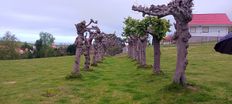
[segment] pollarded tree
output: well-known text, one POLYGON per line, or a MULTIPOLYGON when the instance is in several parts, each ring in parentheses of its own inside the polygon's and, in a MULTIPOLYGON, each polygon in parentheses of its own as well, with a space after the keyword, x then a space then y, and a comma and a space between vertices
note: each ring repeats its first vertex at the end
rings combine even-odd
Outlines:
POLYGON ((97 34, 100 34, 100 29, 96 26, 91 26, 93 27, 88 30, 89 34, 89 35, 88 39, 86 36, 85 39, 85 46, 84 44, 85 48, 85 53, 84 51, 85 61, 84 70, 88 71, 90 66, 90 52, 92 44, 92 42, 95 36, 96 38, 97 34), (94 30, 96 31, 91 31, 94 30))
POLYGON ((119 37, 117 37, 115 33, 112 34, 105 34, 104 36, 103 43, 105 54, 106 55, 108 55, 113 56, 122 52, 123 50, 124 45, 125 47, 124 40, 119 37))
POLYGON ((93 61, 92 65, 97 65, 97 63, 101 63, 103 59, 103 54, 104 56, 103 52, 104 54, 104 49, 102 39, 103 41, 104 36, 102 32, 101 32, 97 34, 94 39, 94 45, 93 43, 94 48, 94 52, 93 61))
POLYGON ((125 27, 123 29, 124 31, 123 36, 127 37, 129 40, 130 41, 129 46, 130 51, 132 59, 136 60, 137 58, 137 53, 136 49, 137 45, 136 42, 137 44, 137 38, 135 34, 136 34, 136 29, 135 27, 137 20, 132 18, 133 17, 127 17, 123 23, 124 23, 125 27))
POLYGON ((184 86, 185 84, 186 86, 186 79, 185 72, 188 62, 187 58, 188 50, 187 52, 188 45, 189 47, 188 41, 191 37, 191 36, 188 29, 188 24, 192 19, 192 14, 193 0, 173 0, 167 5, 152 5, 149 7, 135 6, 132 7, 132 10, 137 11, 143 13, 143 15, 150 15, 154 16, 163 17, 168 15, 172 15, 176 21, 175 27, 176 31, 173 38, 176 42, 177 50, 177 54, 176 69, 175 74, 173 80, 173 82, 184 86))
POLYGON ((98 36, 100 34, 97 34, 97 35, 94 39, 93 48, 94 55, 93 53, 92 63, 91 66, 97 66, 98 54, 99 54, 98 50, 99 51, 98 47, 99 41, 98 36))
POLYGON ((88 26, 89 26, 93 23, 95 23, 96 25, 97 21, 93 21, 91 18, 91 20, 87 25, 86 22, 87 21, 83 21, 77 24, 75 24, 75 25, 77 32, 78 35, 75 41, 76 49, 75 61, 72 73, 72 75, 76 75, 79 76, 80 74, 80 60, 81 56, 83 53, 84 52, 83 47, 84 43, 83 45, 84 41, 85 37, 84 38, 84 33, 88 31, 89 30, 88 26))
POLYGON ((134 19, 130 17, 129 17, 125 19, 124 24, 125 24, 124 31, 124 37, 125 35, 128 39, 129 43, 128 50, 129 48, 128 54, 132 54, 133 55, 128 55, 133 57, 134 60, 135 58, 140 65, 140 67, 146 67, 146 50, 148 34, 147 31, 147 27, 149 26, 148 22, 144 20, 140 20, 134 19))
POLYGON ((160 19, 156 17, 145 17, 144 21, 149 24, 149 27, 147 28, 147 32, 152 35, 153 39, 152 38, 154 53, 154 59, 153 70, 154 74, 160 74, 161 70, 160 69, 160 54, 161 56, 160 47, 160 42, 163 38, 164 37, 165 37, 167 32, 171 30, 169 30, 170 26, 170 23, 165 19, 160 19))
POLYGON ((126 43, 128 43, 128 48, 127 46, 128 50, 128 54, 129 58, 133 58, 132 53, 133 55, 132 50, 133 50, 132 47, 133 42, 131 38, 127 37, 126 38, 126 43))
POLYGON ((146 55, 147 39, 148 38, 147 27, 149 26, 148 22, 144 19, 142 20, 138 20, 140 21, 136 22, 135 29, 136 27, 136 33, 138 36, 138 45, 139 51, 138 49, 139 53, 138 51, 139 55, 138 53, 139 57, 139 61, 140 67, 146 67, 146 55))

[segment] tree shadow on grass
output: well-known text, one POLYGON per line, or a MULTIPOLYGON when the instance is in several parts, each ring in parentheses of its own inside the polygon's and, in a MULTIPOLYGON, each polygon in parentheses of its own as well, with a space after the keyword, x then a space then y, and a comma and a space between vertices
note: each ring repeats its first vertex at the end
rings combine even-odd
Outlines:
POLYGON ((81 74, 69 73, 71 74, 66 75, 65 78, 67 80, 82 79, 83 79, 83 75, 81 74))
POLYGON ((151 65, 137 65, 137 69, 150 69, 148 70, 152 69, 153 66, 151 65))
POLYGON ((208 91, 201 87, 193 83, 189 84, 188 84, 185 86, 180 85, 178 84, 172 83, 163 87, 163 88, 156 92, 156 93, 161 95, 160 98, 164 99, 172 99, 174 100, 168 102, 171 103, 176 103, 181 104, 192 103, 207 102, 213 100, 215 100, 216 97, 214 95, 210 95, 208 91))

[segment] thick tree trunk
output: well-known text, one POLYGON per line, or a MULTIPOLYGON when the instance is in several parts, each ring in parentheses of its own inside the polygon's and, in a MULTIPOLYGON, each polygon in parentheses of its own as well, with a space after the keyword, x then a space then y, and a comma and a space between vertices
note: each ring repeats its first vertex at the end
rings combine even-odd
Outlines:
MULTIPOLYGON (((188 41, 191 36, 189 32, 188 31, 188 25, 186 24, 184 25, 176 24, 177 30, 176 35, 175 33, 176 37, 177 55, 176 69, 175 74, 173 80, 173 82, 184 86, 185 84, 186 86, 186 79, 185 72, 188 62, 187 58, 188 50, 187 52, 188 45, 188 41)), ((177 21, 177 23, 181 23, 179 22, 177 21)))
POLYGON ((75 61, 73 70, 73 74, 78 74, 76 75, 80 74, 80 61, 82 50, 82 48, 76 48, 76 50, 75 61))
POLYGON ((160 41, 158 40, 157 39, 154 35, 153 37, 153 42, 154 56, 153 73, 154 72, 156 74, 160 74, 161 70, 160 69, 160 53, 161 55, 160 48, 160 41))
POLYGON ((98 51, 97 53, 97 48, 95 44, 94 44, 93 48, 94 46, 94 51, 92 63, 93 66, 97 66, 97 55, 98 51))
POLYGON ((83 36, 78 36, 75 43, 77 45, 76 50, 75 61, 73 69, 73 74, 79 75, 80 73, 80 59, 83 52, 83 51, 82 47, 83 49, 82 45, 84 45, 82 43, 84 39, 83 40, 83 36))
POLYGON ((128 56, 131 58, 133 58, 132 53, 132 44, 131 40, 129 40, 128 45, 127 49, 128 47, 128 56))
POLYGON ((147 40, 144 40, 143 42, 142 40, 142 44, 141 47, 142 45, 141 50, 141 64, 142 66, 146 66, 146 52, 147 40))
POLYGON ((137 56, 136 55, 136 42, 137 41, 133 40, 133 58, 135 61, 137 56))
POLYGON ((89 70, 90 66, 90 60, 91 62, 90 57, 90 52, 92 44, 93 36, 91 35, 87 40, 86 38, 85 47, 86 45, 85 59, 85 64, 84 68, 86 71, 89 70))
POLYGON ((140 53, 139 55, 140 52, 140 48, 139 50, 140 46, 139 48, 140 44, 140 43, 138 39, 136 41, 136 59, 139 64, 140 62, 140 53))
POLYGON ((133 58, 133 40, 131 38, 130 43, 130 49, 129 47, 130 51, 130 56, 132 60, 133 58))
POLYGON ((129 49, 127 49, 128 51, 128 55, 131 59, 132 58, 131 54, 132 56, 131 49, 131 44, 129 44, 127 48, 129 49))
POLYGON ((140 65, 141 67, 142 65, 142 53, 143 49, 142 51, 143 47, 142 49, 142 43, 140 39, 138 39, 138 44, 137 48, 138 54, 138 62, 140 65))
POLYGON ((90 46, 86 46, 86 49, 84 53, 85 59, 85 64, 84 62, 85 66, 84 67, 85 71, 88 71, 89 70, 90 62, 90 46))
POLYGON ((100 45, 100 49, 99 53, 100 51, 99 56, 99 61, 97 62, 102 62, 103 60, 104 54, 104 50, 102 42, 100 45))
POLYGON ((103 62, 102 61, 104 53, 103 50, 102 43, 98 43, 97 46, 97 61, 96 59, 97 63, 103 62))
POLYGON ((97 49, 96 60, 97 64, 100 60, 100 49, 99 44, 97 44, 97 49))

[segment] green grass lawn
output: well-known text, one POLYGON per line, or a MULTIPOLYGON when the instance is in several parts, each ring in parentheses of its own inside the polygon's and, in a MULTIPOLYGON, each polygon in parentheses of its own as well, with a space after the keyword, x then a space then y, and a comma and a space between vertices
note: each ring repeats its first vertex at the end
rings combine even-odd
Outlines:
MULTIPOLYGON (((83 79, 67 80, 64 78, 71 72, 74 60, 73 56, 24 60, 16 60, 0 61, 0 104, 71 104, 69 103, 76 104, 154 104, 158 103, 163 104, 222 104, 232 104, 232 55, 225 55, 217 53, 213 50, 213 44, 195 44, 190 46, 189 51, 189 64, 186 71, 188 82, 194 85, 194 87, 178 90, 178 88, 170 87, 175 68, 176 52, 175 47, 161 47, 162 56, 161 57, 161 67, 165 75, 152 75, 152 69, 137 69, 137 65, 125 55, 120 55, 113 57, 108 57, 97 67, 93 67, 94 71, 86 72, 82 71, 83 79)), ((147 60, 150 65, 153 63, 153 53, 152 48, 147 48, 147 60)))

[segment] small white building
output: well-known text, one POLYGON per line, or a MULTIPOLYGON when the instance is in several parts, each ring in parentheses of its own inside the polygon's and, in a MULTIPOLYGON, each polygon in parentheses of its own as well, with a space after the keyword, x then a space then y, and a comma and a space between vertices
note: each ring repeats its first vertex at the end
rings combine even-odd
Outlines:
POLYGON ((232 25, 232 23, 229 19, 227 15, 222 13, 217 13, 219 14, 193 14, 193 16, 192 21, 188 24, 189 26, 189 30, 192 37, 190 40, 190 42, 197 42, 214 41, 220 39, 220 37, 222 37, 228 34, 229 30, 229 29, 232 25))

